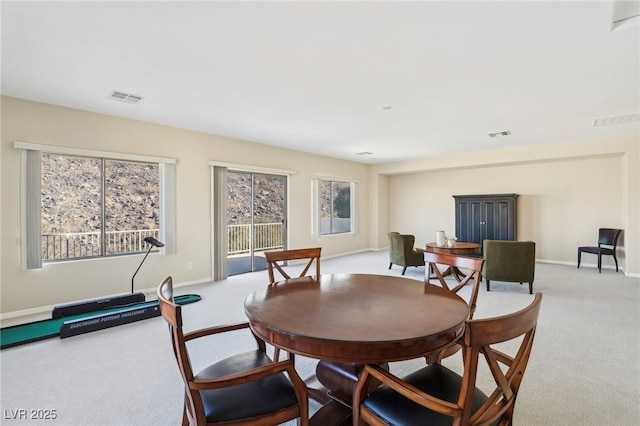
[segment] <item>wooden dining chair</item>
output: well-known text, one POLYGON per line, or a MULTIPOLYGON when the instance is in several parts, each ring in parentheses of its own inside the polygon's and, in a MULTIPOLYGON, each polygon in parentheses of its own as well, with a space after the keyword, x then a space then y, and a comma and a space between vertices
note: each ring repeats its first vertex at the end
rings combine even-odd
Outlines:
MULTIPOLYGON (((285 250, 273 251, 264 252, 268 273, 269 285, 276 283, 276 276, 275 271, 279 272, 279 278, 286 279, 293 278, 283 269, 284 263, 293 260, 306 260, 307 263, 298 277, 305 276, 315 261, 315 276, 320 276, 320 265, 321 247, 309 248, 285 250)), ((274 347, 274 359, 279 360, 279 348, 274 347)))
POLYGON ((457 293, 469 283, 472 285, 468 303, 470 310, 470 314, 469 318, 472 319, 475 311, 480 282, 482 278, 482 268, 484 263, 484 259, 479 257, 467 257, 443 253, 425 252, 424 255, 425 265, 425 284, 433 284, 433 278, 437 278, 439 285, 453 293, 457 293), (438 267, 438 265, 447 266, 446 270, 458 270, 463 269, 467 271, 466 275, 462 276, 456 272, 454 276, 458 276, 461 279, 452 286, 446 280, 444 274, 438 267), (430 271, 435 275, 432 276, 430 271))
MULTIPOLYGON (((425 266, 425 285, 439 285, 453 293, 457 293, 467 285, 471 283, 471 291, 467 303, 469 306, 469 319, 472 319, 476 309, 476 305, 482 273, 481 275, 484 259, 477 257, 473 258, 443 253, 424 252, 425 266), (439 269, 438 265, 447 267, 445 271, 451 270, 455 268, 456 272, 450 274, 455 277, 460 278, 460 282, 456 281, 455 285, 451 285, 446 281, 444 272, 439 269), (465 269, 466 275, 458 270, 465 269), (434 277, 437 278, 437 284, 433 283, 434 277)), ((444 359, 460 351, 461 347, 461 341, 438 353, 430 354, 425 357, 428 363, 439 363, 444 359)))
MULTIPOLYGON (((349 363, 320 360, 316 367, 316 378, 310 380, 319 382, 319 388, 312 386, 308 389, 310 397, 321 403, 326 403, 331 399, 335 399, 343 403, 350 405, 355 385, 358 375, 363 368, 363 364, 349 363)), ((276 269, 284 279, 291 279, 291 277, 278 262, 293 260, 308 260, 299 277, 305 276, 315 260, 315 275, 320 277, 320 262, 321 248, 297 249, 265 252, 265 257, 267 261, 270 285, 276 283, 275 274, 276 269)), ((279 360, 280 348, 274 347, 274 359, 279 360)), ((382 368, 389 368, 388 363, 380 364, 382 368)), ((293 359, 293 354, 288 355, 293 359)))
POLYGON ((541 302, 542 295, 537 293, 533 302, 521 311, 499 317, 467 321, 464 336, 464 368, 462 376, 440 364, 429 365, 402 378, 396 376, 374 365, 366 365, 355 389, 353 412, 353 424, 419 426, 426 425, 460 425, 469 426, 498 424, 511 426, 517 396, 528 362, 533 344, 541 302), (477 372, 481 354, 484 359, 494 382, 490 393, 485 393, 477 387, 477 372), (521 338, 517 351, 513 356, 495 349, 492 345, 521 338), (372 380, 379 380, 383 385, 370 392, 365 391, 372 380))
POLYGON ((320 262, 321 250, 320 246, 315 248, 307 248, 264 252, 268 270, 269 284, 272 284, 276 282, 274 271, 278 271, 280 275, 283 279, 291 279, 291 276, 284 270, 279 262, 286 262, 294 260, 307 260, 306 265, 300 274, 299 277, 305 276, 314 262, 315 260, 315 275, 320 276, 320 262))
MULTIPOLYGON (((239 323, 212 327, 183 334, 182 307, 174 303, 172 278, 168 277, 158 286, 157 295, 161 314, 169 325, 173 349, 184 384, 185 393, 182 425, 276 425, 297 418, 298 424, 304 426, 308 425, 308 395, 306 386, 297 373, 291 359, 275 362, 266 355, 264 342, 256 338, 257 349, 225 358, 210 365, 198 373, 193 372, 186 343, 203 337, 249 328, 248 323, 239 323)), ((215 354, 214 346, 209 353, 215 354)))

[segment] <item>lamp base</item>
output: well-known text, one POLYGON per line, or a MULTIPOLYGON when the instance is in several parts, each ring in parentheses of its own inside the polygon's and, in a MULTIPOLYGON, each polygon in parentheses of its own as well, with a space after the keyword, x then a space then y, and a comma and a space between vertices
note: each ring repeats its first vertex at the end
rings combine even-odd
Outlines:
POLYGON ((145 297, 144 293, 132 293, 124 295, 107 298, 91 300, 82 302, 56 306, 52 312, 52 318, 54 319, 91 312, 99 311, 104 309, 128 305, 145 301, 145 297))

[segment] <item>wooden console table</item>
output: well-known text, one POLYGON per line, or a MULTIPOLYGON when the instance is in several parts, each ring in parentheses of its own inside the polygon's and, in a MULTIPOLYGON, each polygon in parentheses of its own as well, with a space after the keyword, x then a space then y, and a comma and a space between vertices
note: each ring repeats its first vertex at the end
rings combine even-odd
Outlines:
MULTIPOLYGON (((455 242, 453 247, 443 246, 439 246, 434 242, 426 243, 426 252, 451 254, 458 255, 478 254, 481 252, 480 248, 480 244, 472 242, 455 242)), ((459 282, 466 275, 456 268, 448 268, 443 272, 443 276, 452 275, 459 282)), ((435 278, 434 276, 430 276, 429 279, 435 278)), ((433 271, 429 271, 431 274, 433 271)))

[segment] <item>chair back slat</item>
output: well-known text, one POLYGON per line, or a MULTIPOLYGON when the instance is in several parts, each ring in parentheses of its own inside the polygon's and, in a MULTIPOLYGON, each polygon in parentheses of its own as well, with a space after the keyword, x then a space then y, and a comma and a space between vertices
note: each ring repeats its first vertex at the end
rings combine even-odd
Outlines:
POLYGON ((484 259, 467 257, 444 253, 424 252, 425 266, 425 284, 432 284, 431 270, 434 273, 440 285, 444 288, 454 293, 458 293, 461 289, 471 282, 472 286, 468 304, 470 309, 470 319, 472 319, 475 311, 481 277, 481 273, 484 259), (467 275, 462 278, 454 287, 450 287, 438 265, 443 265, 449 268, 461 268, 467 270, 467 275))
POLYGON ((274 271, 278 271, 282 278, 289 279, 292 277, 282 268, 282 266, 279 262, 285 262, 293 260, 301 260, 306 259, 308 260, 299 277, 302 277, 306 275, 315 261, 315 275, 320 276, 320 262, 321 250, 320 246, 315 248, 309 248, 286 250, 265 252, 264 254, 267 264, 269 279, 269 285, 277 282, 274 271))

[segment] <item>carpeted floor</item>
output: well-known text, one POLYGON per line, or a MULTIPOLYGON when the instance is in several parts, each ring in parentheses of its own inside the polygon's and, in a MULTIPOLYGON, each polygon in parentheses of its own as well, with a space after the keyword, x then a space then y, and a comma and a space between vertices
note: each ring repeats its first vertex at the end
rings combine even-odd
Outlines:
MULTIPOLYGON (((640 279, 627 277, 608 269, 599 274, 595 268, 537 264, 534 290, 544 293, 542 311, 533 351, 517 402, 514 421, 520 426, 640 425, 640 279)), ((182 385, 171 349, 166 325, 161 317, 66 339, 52 339, 0 351, 2 425, 34 424, 35 420, 10 419, 17 410, 56 410, 56 420, 38 420, 37 424, 78 425, 176 425, 180 423, 182 402, 182 385)), ((186 329, 194 329, 222 323, 244 321, 243 300, 255 289, 266 285, 266 271, 232 276, 224 281, 180 288, 178 294, 197 293, 204 299, 184 308, 186 329)), ((533 300, 526 287, 517 284, 492 282, 492 292, 481 289, 475 318, 480 318, 508 313, 527 305, 533 300)), ((322 261, 322 273, 351 272, 400 275, 400 267, 388 271, 387 252, 371 252, 322 261)), ((252 347, 252 338, 247 332, 240 332, 218 344, 211 340, 195 344, 192 350, 195 368, 209 362, 212 357, 220 357, 252 347)), ((400 375, 424 365, 422 359, 391 364, 392 371, 400 375)), ((303 378, 313 373, 317 361, 297 356, 297 368, 303 378)), ((424 268, 410 268, 405 276, 409 279, 423 280, 424 268)), ((458 355, 444 361, 452 369, 461 370, 461 360, 458 355)), ((482 371, 479 382, 485 386, 489 376, 482 371)))

